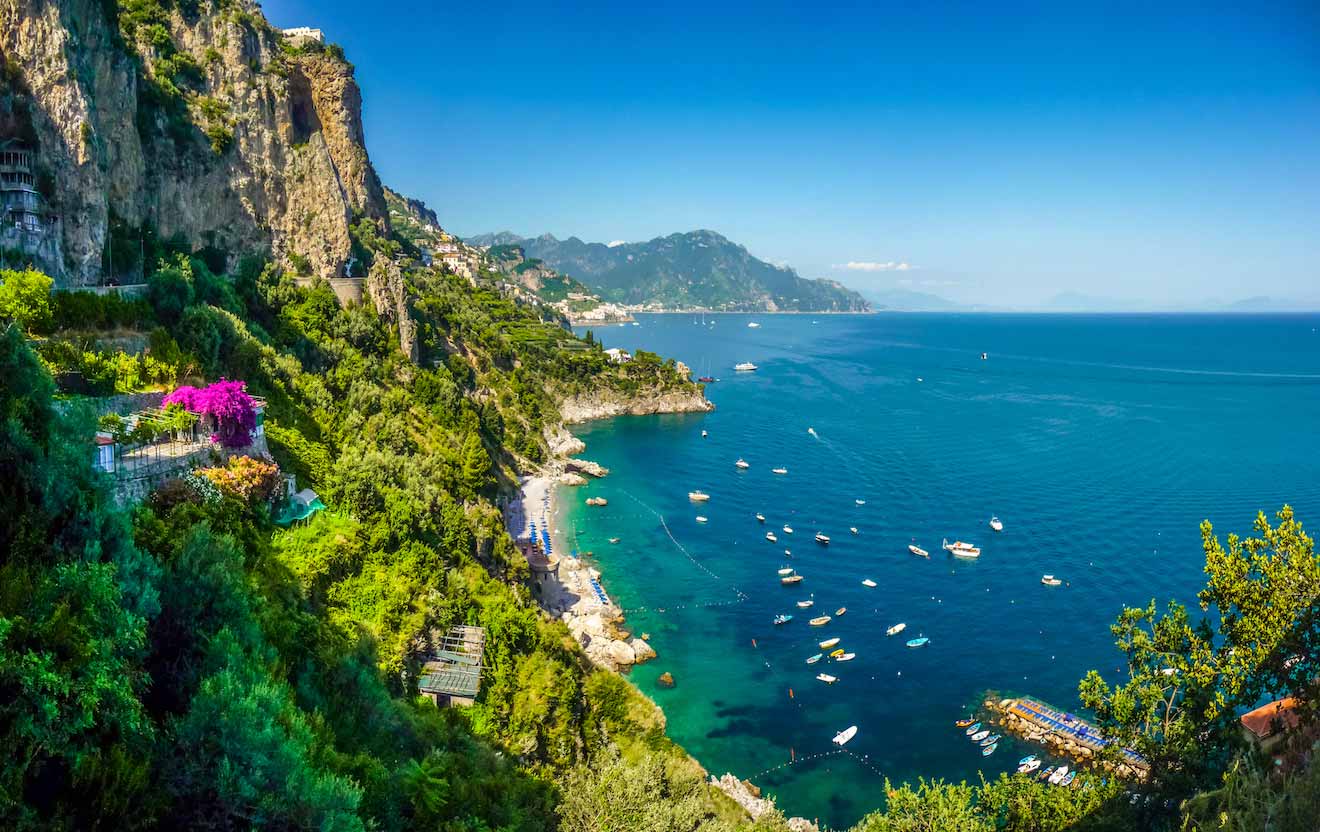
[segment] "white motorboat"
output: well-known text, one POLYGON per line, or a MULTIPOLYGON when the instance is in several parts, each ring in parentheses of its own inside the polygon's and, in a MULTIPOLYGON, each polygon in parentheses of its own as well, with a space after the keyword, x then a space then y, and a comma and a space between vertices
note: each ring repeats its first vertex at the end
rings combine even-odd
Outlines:
POLYGON ((778 570, 778 573, 781 577, 792 574, 795 570, 790 567, 783 567, 778 570))
POLYGON ((906 623, 901 622, 888 628, 886 631, 886 636, 894 636, 906 629, 906 623))
POLYGON ((696 523, 704 523, 708 522, 708 518, 704 516, 698 515, 695 517, 696 523))
POLYGON ((817 532, 814 539, 819 543, 823 545, 826 545, 830 543, 830 538, 826 535, 821 532, 817 532))
POLYGON ((817 675, 816 679, 823 682, 827 684, 832 684, 837 681, 837 677, 823 673, 817 675))
POLYGON ((765 522, 765 516, 760 513, 756 513, 755 518, 760 522, 765 522))
POLYGON ((861 583, 865 586, 872 588, 876 587, 877 583, 871 579, 867 578, 863 579, 861 583))
POLYGON ((747 328, 760 328, 761 325, 757 322, 753 321, 747 324, 747 328))
POLYGON ((1003 529, 1003 523, 997 516, 993 516, 989 521, 989 525, 991 529, 997 532, 1001 532, 1003 529))
POLYGON ((855 499, 855 504, 858 506, 862 506, 866 504, 866 501, 862 499, 855 499))
POLYGON ((809 608, 814 605, 814 599, 809 599, 796 602, 797 607, 804 609, 809 608))
POLYGON ((909 544, 908 549, 914 555, 929 558, 929 552, 914 544, 909 544))
POLYGON ((1069 770, 1068 766, 1060 766, 1050 776, 1047 782, 1053 785, 1058 785, 1067 775, 1069 770))
POLYGON ((1025 762, 1020 764, 1017 769, 1017 773, 1029 773, 1033 772, 1040 767, 1041 763, 1040 759, 1030 759, 1025 762))
POLYGON ((707 431, 703 429, 701 433, 702 438, 706 438, 708 437, 708 433, 707 431))
POLYGON ((743 363, 736 364, 734 368, 736 372, 752 372, 757 370, 759 368, 754 363, 748 362, 741 362, 743 363))
POLYGON ((768 541, 773 542, 777 542, 778 539, 774 532, 767 532, 765 536, 768 541))
POLYGON ((855 736, 858 730, 857 726, 853 725, 835 735, 832 741, 835 745, 843 746, 855 736))
POLYGON ((819 643, 819 648, 822 650, 827 650, 836 646, 840 641, 840 637, 836 637, 825 640, 819 643))
POLYGON ((787 534, 792 534, 794 529, 788 525, 784 525, 782 528, 783 532, 787 534))
POLYGON ((749 463, 740 457, 735 463, 735 466, 740 469, 746 469, 750 467, 749 463))
POLYGON ((1041 583, 1046 586, 1058 586, 1062 584, 1062 580, 1050 574, 1047 574, 1042 577, 1041 583))
POLYGON ((837 662, 845 662, 853 660, 857 655, 854 653, 848 652, 836 657, 834 660, 837 662))
POLYGON ((981 550, 972 544, 961 541, 955 541, 951 543, 944 539, 943 544, 943 548, 955 556, 976 558, 980 556, 981 550))
POLYGON ((688 493, 689 500, 695 502, 704 502, 710 500, 710 495, 700 490, 695 490, 688 493))
POLYGON ((786 468, 782 467, 772 468, 772 474, 782 475, 786 475, 788 472, 786 468))
POLYGON ((857 535, 859 533, 857 527, 853 526, 855 527, 850 527, 850 531, 853 535, 857 535))

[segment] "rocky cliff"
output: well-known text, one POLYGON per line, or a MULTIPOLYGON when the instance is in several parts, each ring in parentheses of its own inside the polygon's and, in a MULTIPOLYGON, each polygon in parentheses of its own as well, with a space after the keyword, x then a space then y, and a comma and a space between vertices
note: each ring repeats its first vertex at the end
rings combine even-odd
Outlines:
POLYGON ((644 415, 664 413, 708 412, 716 407, 696 388, 689 390, 646 392, 630 395, 617 394, 603 391, 571 396, 563 400, 560 406, 562 421, 567 424, 576 423, 622 415, 644 415))
POLYGON ((63 282, 75 285, 94 283, 109 275, 132 280, 157 241, 168 241, 234 259, 245 254, 266 251, 300 271, 330 277, 341 275, 351 256, 350 227, 358 217, 387 223, 382 189, 363 144, 360 94, 350 66, 336 49, 313 42, 291 46, 266 22, 253 0, 0 0, 0 49, 5 65, 27 94, 26 125, 9 124, 8 135, 24 135, 35 147, 39 184, 62 220, 63 282))

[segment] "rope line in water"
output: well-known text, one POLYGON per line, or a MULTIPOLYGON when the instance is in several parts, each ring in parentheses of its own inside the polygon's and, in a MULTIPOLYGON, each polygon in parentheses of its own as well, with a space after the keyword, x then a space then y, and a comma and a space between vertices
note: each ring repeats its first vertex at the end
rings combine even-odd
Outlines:
MULTIPOLYGON (((729 602, 719 602, 697 605, 685 605, 693 608, 727 605, 743 602, 748 596, 730 582, 714 572, 696 558, 676 539, 662 514, 625 489, 618 489, 625 495, 658 518, 664 531, 676 548, 695 566, 713 580, 727 584, 737 597, 737 601, 729 602)), ((676 606, 670 608, 679 609, 683 606, 676 606)))
POLYGON ((804 763, 810 762, 829 757, 841 755, 847 755, 877 776, 883 778, 884 776, 869 760, 865 755, 860 755, 845 748, 821 752, 790 760, 764 770, 753 775, 747 779, 753 781, 758 780, 766 775, 804 763))

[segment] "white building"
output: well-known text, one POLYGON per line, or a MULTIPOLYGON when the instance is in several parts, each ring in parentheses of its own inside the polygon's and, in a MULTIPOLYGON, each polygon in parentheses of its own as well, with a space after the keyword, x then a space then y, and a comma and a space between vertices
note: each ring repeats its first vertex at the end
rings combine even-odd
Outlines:
POLYGON ((611 348, 604 351, 613 363, 620 364, 628 363, 632 360, 632 356, 627 351, 617 348, 611 348))

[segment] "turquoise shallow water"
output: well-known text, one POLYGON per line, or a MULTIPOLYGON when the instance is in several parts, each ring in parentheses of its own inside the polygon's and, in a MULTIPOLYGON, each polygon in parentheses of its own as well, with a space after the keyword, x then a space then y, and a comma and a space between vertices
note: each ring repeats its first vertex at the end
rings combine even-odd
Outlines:
POLYGON ((587 456, 613 469, 609 478, 566 493, 565 531, 600 564, 606 589, 627 609, 631 629, 649 634, 660 658, 633 671, 633 679, 666 710, 670 733, 714 773, 732 771, 777 796, 784 811, 844 827, 883 802, 883 779, 964 778, 1006 770, 1029 749, 1009 743, 985 759, 950 724, 988 690, 1037 695, 1066 708, 1076 707, 1076 682, 1092 666, 1113 674, 1119 661, 1107 629, 1122 605, 1173 598, 1192 603, 1203 578, 1198 523, 1209 517, 1221 531, 1248 530, 1255 513, 1290 503, 1314 529, 1320 521, 1320 317, 911 315, 694 317, 644 316, 640 325, 595 330, 605 345, 654 350, 721 378, 707 393, 719 408, 711 414, 623 418, 581 426, 587 456), (807 666, 818 641, 836 635, 858 658, 847 664, 807 666), (978 561, 955 561, 939 548, 943 537, 974 541, 985 550, 978 561), (834 733, 854 723, 860 728, 846 755, 823 756, 834 733), (798 588, 781 588, 775 571, 787 564, 806 576, 798 588), (808 627, 808 617, 849 610, 825 627, 808 627), (912 539, 932 553, 928 561, 907 554, 912 539), (1054 573, 1070 585, 1043 588, 1041 574, 1054 573), (581 505, 591 493, 610 498, 604 509, 581 505), (713 497, 700 507, 686 498, 697 487, 713 497), (734 374, 739 360, 761 365, 756 374, 734 374), (907 622, 902 638, 885 638, 886 626, 907 622), (840 678, 829 688, 813 679, 822 669, 840 678), (911 651, 902 642, 921 634, 930 645, 911 651), (678 681, 671 691, 655 684, 665 670, 678 681), (827 548, 811 541, 817 529, 833 537, 827 548), (780 611, 796 615, 788 626, 770 623, 780 611), (992 514, 1004 520, 1002 534, 987 528, 992 514), (810 612, 793 604, 813 594, 810 612))

